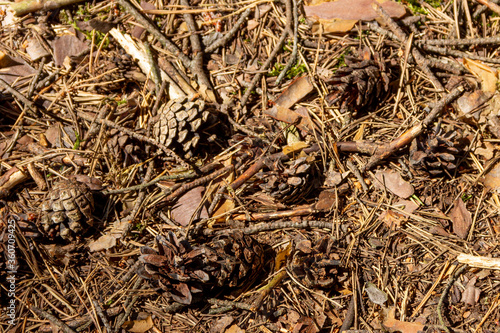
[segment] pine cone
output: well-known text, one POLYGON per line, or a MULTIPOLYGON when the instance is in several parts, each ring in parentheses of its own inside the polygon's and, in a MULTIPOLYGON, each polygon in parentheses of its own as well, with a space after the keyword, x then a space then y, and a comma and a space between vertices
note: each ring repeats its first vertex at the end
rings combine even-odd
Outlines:
POLYGON ((410 147, 410 162, 411 166, 418 170, 426 171, 433 175, 439 175, 444 171, 453 172, 457 166, 457 160, 456 156, 460 153, 461 149, 465 144, 462 138, 461 131, 457 128, 450 129, 445 133, 442 128, 440 121, 433 130, 419 137, 413 141, 410 147))
POLYGON ((190 101, 186 97, 171 100, 162 106, 158 112, 159 119, 154 125, 153 134, 158 141, 170 148, 184 151, 188 156, 192 156, 192 151, 197 145, 200 138, 198 131, 200 127, 208 118, 209 112, 204 110, 205 105, 202 100, 190 101))
POLYGON ((169 293, 171 298, 175 301, 184 304, 190 304, 193 300, 193 294, 210 291, 214 288, 223 286, 236 287, 252 281, 262 268, 264 263, 264 252, 262 246, 251 237, 237 232, 228 235, 224 235, 214 238, 210 243, 192 247, 187 241, 179 241, 171 231, 166 237, 158 236, 156 240, 158 251, 146 246, 141 248, 141 254, 140 259, 144 264, 139 273, 145 278, 155 281, 164 290, 169 293))
POLYGON ((124 134, 114 128, 109 131, 109 138, 106 142, 106 146, 108 150, 118 163, 122 164, 122 162, 125 167, 133 163, 140 163, 140 160, 137 155, 142 151, 140 146, 132 139, 126 134, 124 134))
POLYGON ((377 61, 370 59, 370 55, 365 52, 362 58, 349 57, 345 57, 346 66, 337 70, 334 75, 327 83, 332 84, 332 92, 326 98, 330 106, 338 102, 342 112, 350 111, 355 112, 364 107, 369 106, 379 98, 382 92, 387 91, 389 80, 385 72, 385 67, 382 61, 377 61))
POLYGON ((337 282, 336 275, 337 277, 340 263, 338 254, 333 252, 334 248, 334 243, 330 237, 326 236, 318 242, 313 247, 311 241, 307 240, 300 241, 296 246, 297 251, 294 253, 292 261, 292 271, 298 280, 302 282, 306 287, 311 288, 319 287, 328 288, 337 282))
POLYGON ((50 189, 41 205, 41 215, 39 224, 43 233, 52 240, 58 236, 67 241, 80 237, 86 231, 88 227, 93 225, 93 219, 92 214, 94 207, 94 203, 93 196, 88 186, 75 180, 62 180, 58 182, 50 189))
POLYGON ((308 160, 312 157, 307 156, 305 157, 300 157, 294 160, 286 167, 282 170, 277 170, 270 172, 265 172, 257 174, 256 177, 261 178, 265 183, 259 185, 261 189, 272 197, 286 204, 290 204, 297 203, 308 195, 315 187, 316 183, 314 178, 315 172, 315 168, 314 163, 308 160))

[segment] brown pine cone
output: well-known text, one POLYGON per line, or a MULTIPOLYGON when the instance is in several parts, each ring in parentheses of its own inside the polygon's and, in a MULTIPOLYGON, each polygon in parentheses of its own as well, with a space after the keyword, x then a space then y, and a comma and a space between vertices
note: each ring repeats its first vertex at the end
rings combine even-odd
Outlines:
POLYGON ((261 270, 264 264, 264 252, 262 246, 251 237, 238 232, 227 235, 218 236, 208 243, 197 246, 193 246, 186 241, 179 241, 173 232, 169 232, 168 237, 158 236, 156 240, 158 251, 146 246, 141 248, 140 260, 145 264, 140 270, 140 275, 157 283, 159 287, 168 293, 173 300, 182 304, 190 304, 193 300, 193 294, 210 291, 216 287, 237 287, 252 281, 261 270))
POLYGON ((94 207, 94 201, 92 193, 87 185, 72 179, 59 181, 50 189, 41 205, 41 214, 39 223, 41 231, 48 237, 52 239, 59 237, 67 241, 70 241, 80 237, 89 227, 93 225, 93 218, 92 214, 94 207))
POLYGON ((311 156, 303 156, 305 157, 300 157, 288 163, 288 165, 282 169, 277 165, 276 170, 268 172, 263 172, 256 175, 257 178, 261 178, 264 182, 258 186, 265 192, 274 198, 285 204, 291 204, 296 203, 305 198, 316 186, 315 175, 316 168, 314 162, 310 162, 311 156))
POLYGON ((440 121, 434 129, 422 135, 413 141, 410 147, 410 162, 411 166, 418 170, 425 171, 432 175, 439 175, 445 172, 452 172, 457 168, 458 157, 463 150, 462 148, 467 144, 465 139, 462 138, 461 130, 455 126, 448 125, 448 131, 445 132, 440 121))
POLYGON ((326 236, 314 245, 308 240, 299 241, 296 246, 296 250, 293 255, 292 264, 292 271, 297 279, 303 283, 307 288, 321 287, 326 288, 330 287, 336 283, 340 264, 340 256, 334 253, 334 245, 333 241, 330 237, 326 236))
POLYGON ((346 67, 339 68, 331 79, 327 80, 327 83, 332 84, 331 92, 326 98, 330 106, 337 102, 342 112, 346 111, 355 112, 361 108, 368 106, 375 102, 385 90, 387 92, 389 80, 385 72, 385 67, 383 61, 370 59, 370 53, 365 51, 360 57, 345 57, 346 67))
POLYGON ((209 111, 204 111, 205 105, 203 101, 199 99, 191 102, 187 97, 184 97, 171 100, 162 106, 158 112, 158 121, 154 124, 153 131, 154 137, 161 143, 170 148, 182 151, 188 156, 192 156, 192 151, 197 145, 200 138, 198 131, 202 124, 208 119, 209 111))

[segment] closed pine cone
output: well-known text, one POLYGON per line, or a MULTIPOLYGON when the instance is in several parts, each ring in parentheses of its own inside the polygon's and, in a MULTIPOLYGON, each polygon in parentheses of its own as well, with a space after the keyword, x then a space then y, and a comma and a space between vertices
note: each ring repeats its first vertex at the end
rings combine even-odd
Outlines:
POLYGON ((41 205, 40 227, 42 232, 51 239, 59 237, 67 241, 80 237, 86 231, 88 227, 93 225, 93 219, 92 214, 94 207, 94 203, 93 196, 88 186, 75 180, 70 179, 59 181, 50 189, 41 205))
POLYGON ((197 145, 200 138, 198 131, 202 124, 208 119, 209 111, 204 111, 205 105, 202 100, 191 101, 186 97, 181 98, 172 99, 161 107, 158 113, 159 120, 154 125, 153 130, 153 134, 158 141, 168 147, 178 151, 183 151, 188 157, 192 155, 192 151, 197 145))
POLYGON ((160 288, 168 292, 173 300, 182 304, 192 304, 193 294, 210 291, 216 287, 237 287, 252 281, 262 268, 264 263, 264 252, 262 246, 250 236, 237 232, 227 235, 218 236, 208 243, 197 246, 193 246, 186 241, 179 241, 171 231, 166 237, 158 236, 156 240, 158 251, 146 246, 141 248, 140 261, 145 264, 140 270, 140 275, 158 284, 160 288))

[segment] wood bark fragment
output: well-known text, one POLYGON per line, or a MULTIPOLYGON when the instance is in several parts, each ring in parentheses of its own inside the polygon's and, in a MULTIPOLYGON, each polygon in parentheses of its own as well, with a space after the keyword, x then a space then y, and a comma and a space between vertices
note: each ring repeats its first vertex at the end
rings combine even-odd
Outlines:
POLYGON ((466 264, 473 267, 480 268, 489 269, 500 270, 500 258, 494 258, 482 256, 477 256, 461 253, 463 254, 458 255, 457 260, 458 262, 466 264))

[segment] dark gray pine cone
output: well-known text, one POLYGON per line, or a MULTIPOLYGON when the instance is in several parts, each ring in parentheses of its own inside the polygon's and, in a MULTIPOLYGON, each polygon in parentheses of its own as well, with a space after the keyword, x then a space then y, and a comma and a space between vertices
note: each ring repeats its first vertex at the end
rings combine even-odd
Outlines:
POLYGON ((265 182, 259 185, 261 189, 272 197, 286 204, 290 204, 297 203, 308 195, 315 187, 316 180, 314 179, 315 163, 308 160, 312 157, 306 156, 295 159, 291 162, 282 170, 278 170, 260 173, 255 176, 262 179, 265 182))
POLYGON ((379 60, 380 55, 376 54, 376 60, 370 59, 368 54, 366 52, 360 57, 345 57, 346 66, 338 69, 332 78, 326 81, 331 85, 331 93, 325 98, 330 105, 337 103, 342 111, 349 111, 354 112, 375 102, 385 90, 387 92, 389 80, 385 71, 385 67, 384 62, 379 60))
POLYGON ((460 129, 455 126, 449 125, 446 133, 440 121, 432 130, 424 134, 413 140, 410 146, 410 165, 417 170, 425 171, 432 175, 439 175, 446 171, 453 172, 457 167, 458 158, 467 142, 462 136, 460 129))
POLYGON ((140 261, 145 264, 139 269, 139 274, 157 284, 162 289, 167 292, 173 300, 182 304, 191 304, 194 294, 209 292, 217 287, 237 287, 253 281, 264 265, 264 251, 261 245, 252 237, 239 232, 218 236, 208 243, 199 245, 192 245, 186 241, 179 241, 174 233, 170 232, 167 236, 157 236, 156 241, 158 250, 146 246, 141 248, 140 261))
POLYGON ((200 137, 198 131, 203 123, 208 119, 209 111, 204 111, 205 107, 205 102, 199 99, 192 101, 185 97, 170 100, 159 109, 158 114, 159 120, 154 124, 153 131, 154 137, 161 143, 172 149, 179 151, 183 151, 188 157, 192 155, 192 151, 198 144, 200 137))
POLYGON ((314 244, 308 240, 304 240, 300 241, 296 244, 291 263, 291 270, 297 279, 303 283, 306 287, 311 288, 320 287, 325 288, 329 288, 338 282, 337 276, 340 269, 340 256, 334 252, 336 247, 333 240, 329 236, 325 236, 314 244))
POLYGON ((79 238, 93 223, 94 200, 91 191, 87 185, 72 179, 58 181, 48 192, 41 205, 41 214, 39 223, 41 231, 48 237, 52 239, 59 237, 66 241, 70 241, 79 238))

